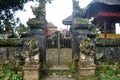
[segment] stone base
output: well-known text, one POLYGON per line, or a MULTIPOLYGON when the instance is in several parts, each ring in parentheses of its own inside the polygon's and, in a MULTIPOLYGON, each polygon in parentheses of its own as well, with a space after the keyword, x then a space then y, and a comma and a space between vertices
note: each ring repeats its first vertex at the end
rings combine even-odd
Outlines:
POLYGON ((40 73, 39 75, 40 71, 40 65, 26 65, 28 66, 24 66, 24 80, 39 80, 40 78, 40 73))
POLYGON ((80 72, 79 70, 80 77, 94 77, 95 75, 95 67, 90 67, 86 68, 80 68, 80 72))

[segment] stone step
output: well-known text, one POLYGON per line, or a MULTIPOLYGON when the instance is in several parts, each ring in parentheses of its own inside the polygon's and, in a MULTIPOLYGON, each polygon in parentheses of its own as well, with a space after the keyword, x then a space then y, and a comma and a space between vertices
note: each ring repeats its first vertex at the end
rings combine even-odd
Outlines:
POLYGON ((76 80, 74 78, 70 78, 66 76, 62 75, 64 76, 61 76, 49 77, 44 80, 76 80))
POLYGON ((72 73, 71 75, 70 69, 68 65, 53 65, 53 66, 49 68, 48 76, 44 79, 40 79, 43 80, 74 80, 76 79, 72 78, 72 73))
POLYGON ((54 65, 48 69, 50 70, 48 71, 69 71, 71 69, 67 66, 69 65, 54 65))
POLYGON ((79 80, 98 80, 98 78, 96 77, 80 77, 79 80))

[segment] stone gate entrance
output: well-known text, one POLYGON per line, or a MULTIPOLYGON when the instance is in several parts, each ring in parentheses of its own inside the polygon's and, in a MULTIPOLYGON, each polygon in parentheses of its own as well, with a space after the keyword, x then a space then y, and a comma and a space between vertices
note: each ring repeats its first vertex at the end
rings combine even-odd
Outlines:
POLYGON ((68 64, 71 62, 72 62, 72 38, 71 34, 65 34, 58 32, 56 32, 52 34, 51 35, 46 37, 46 63, 55 65, 68 64))

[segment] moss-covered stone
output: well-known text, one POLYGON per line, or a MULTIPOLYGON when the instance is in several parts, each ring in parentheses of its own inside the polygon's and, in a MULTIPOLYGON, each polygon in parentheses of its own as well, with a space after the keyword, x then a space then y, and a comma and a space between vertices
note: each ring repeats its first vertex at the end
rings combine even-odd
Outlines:
POLYGON ((44 24, 44 20, 35 18, 31 19, 28 19, 30 20, 26 23, 31 27, 38 27, 38 28, 42 27, 43 26, 40 26, 44 24))
POLYGON ((120 46, 120 39, 97 39, 96 41, 96 45, 103 46, 120 46))
POLYGON ((74 21, 74 25, 88 25, 89 23, 88 19, 75 18, 74 21))
POLYGON ((0 46, 4 46, 2 47, 7 46, 22 46, 22 40, 20 39, 12 38, 9 38, 5 39, 0 39, 0 46))

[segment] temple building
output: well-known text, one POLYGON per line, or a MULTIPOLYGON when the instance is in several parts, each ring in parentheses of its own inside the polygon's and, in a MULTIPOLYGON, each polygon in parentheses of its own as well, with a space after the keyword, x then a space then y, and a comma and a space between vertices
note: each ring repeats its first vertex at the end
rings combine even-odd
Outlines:
POLYGON ((49 22, 48 21, 46 28, 46 36, 48 36, 57 31, 57 25, 56 27, 53 23, 49 22))
POLYGON ((120 23, 120 1, 118 0, 93 0, 88 6, 87 12, 86 13, 86 17, 90 19, 93 19, 92 22, 97 27, 100 29, 101 33, 99 36, 99 38, 120 38, 120 35, 118 34, 116 34, 116 24, 119 23, 120 23))

